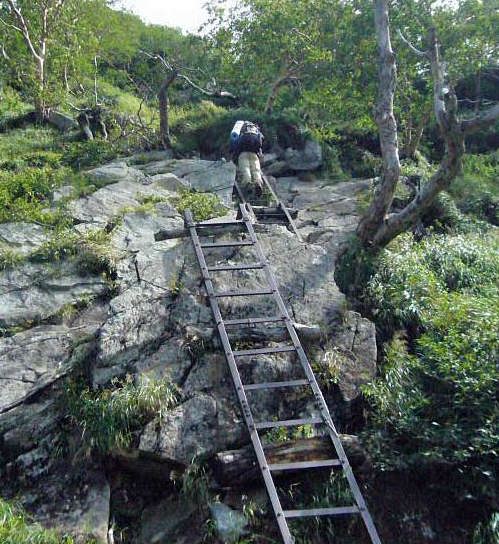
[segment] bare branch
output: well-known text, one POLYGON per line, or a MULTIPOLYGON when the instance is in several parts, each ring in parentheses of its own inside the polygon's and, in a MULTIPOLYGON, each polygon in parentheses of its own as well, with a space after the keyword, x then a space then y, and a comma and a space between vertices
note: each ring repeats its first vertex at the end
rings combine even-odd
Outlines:
POLYGON ((167 61, 164 57, 158 54, 154 54, 154 55, 146 51, 143 50, 139 51, 149 58, 155 60, 159 60, 167 70, 173 70, 174 66, 167 61))
POLYGON ((14 25, 6 25, 15 29, 20 32, 23 36, 28 47, 35 58, 40 61, 42 57, 40 55, 36 50, 32 42, 28 26, 20 10, 14 4, 13 0, 6 0, 10 8, 11 13, 13 14, 19 25, 19 28, 14 25))
POLYGON ((10 60, 10 58, 6 51, 3 43, 1 44, 0 45, 0 49, 2 57, 6 60, 10 60))
POLYGON ((491 125, 499 118, 499 104, 496 105, 486 110, 480 114, 471 119, 466 119, 461 122, 461 130, 466 134, 474 133, 491 125))
POLYGON ((6 22, 4 19, 0 18, 0 23, 1 23, 8 28, 11 28, 17 31, 18 32, 23 33, 23 30, 20 28, 12 24, 6 22))
POLYGON ((226 97, 236 99, 236 97, 231 93, 227 91, 214 90, 212 91, 203 88, 196 84, 188 77, 183 74, 178 74, 178 78, 183 80, 196 90, 207 96, 211 96, 226 97))
POLYGON ((400 29, 398 29, 397 32, 399 36, 406 45, 418 56, 428 58, 428 53, 423 51, 421 51, 414 46, 411 42, 405 38, 400 29))

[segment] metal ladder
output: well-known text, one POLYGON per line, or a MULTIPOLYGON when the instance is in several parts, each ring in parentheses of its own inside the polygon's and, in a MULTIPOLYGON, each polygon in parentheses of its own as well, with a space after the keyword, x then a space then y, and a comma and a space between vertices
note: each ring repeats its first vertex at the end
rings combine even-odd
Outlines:
MULTIPOLYGON (((264 187, 266 188, 275 204, 275 208, 273 212, 274 215, 285 221, 301 243, 303 240, 301 235, 297 229, 289 210, 283 202, 278 197, 267 177, 262 173, 261 175, 264 187)), ((258 206, 252 205, 248 202, 237 180, 235 180, 234 185, 235 191, 240 201, 246 208, 251 210, 257 217, 258 214, 258 206)), ((296 210, 294 210, 295 214, 296 210)))
POLYGON ((325 401, 314 374, 277 287, 276 280, 256 236, 251 220, 244 206, 240 205, 240 212, 242 219, 232 221, 195 223, 189 209, 185 213, 185 223, 190 235, 201 271, 209 301, 245 420, 257 459, 276 518, 283 542, 287 544, 294 544, 294 539, 288 526, 288 519, 321 516, 332 516, 356 514, 361 516, 373 544, 382 544, 347 458, 325 401), (355 501, 354 505, 326 508, 283 510, 272 475, 276 471, 297 470, 341 466, 355 501), (307 424, 324 424, 336 452, 338 458, 316 461, 308 461, 272 464, 267 462, 259 431, 280 427, 292 427, 307 424), (321 416, 277 421, 255 422, 246 393, 250 391, 293 387, 307 386, 311 388, 321 416), (275 382, 243 384, 236 361, 241 357, 280 353, 285 352, 296 352, 306 378, 275 382), (226 327, 246 326, 263 323, 281 323, 287 330, 292 343, 287 346, 240 350, 233 350, 227 332, 226 327), (257 295, 272 295, 279 309, 279 316, 223 320, 218 302, 220 298, 257 295), (225 271, 241 271, 244 270, 263 270, 269 286, 265 289, 216 292, 210 274, 225 271), (204 249, 250 246, 256 251, 257 262, 244 264, 208 266, 205 258, 204 249), (229 227, 231 232, 238 225, 245 228, 250 240, 201 243, 199 237, 204 231, 209 233, 213 229, 229 227))

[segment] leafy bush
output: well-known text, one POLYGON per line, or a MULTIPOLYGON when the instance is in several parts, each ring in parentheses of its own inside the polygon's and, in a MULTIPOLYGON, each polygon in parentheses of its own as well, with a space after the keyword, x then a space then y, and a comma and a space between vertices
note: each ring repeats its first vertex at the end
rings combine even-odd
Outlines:
POLYGON ((480 219, 486 220, 495 225, 499 225, 499 186, 497 182, 499 175, 499 154, 496 150, 493 154, 475 155, 468 154, 463 157, 463 172, 453 183, 448 191, 453 197, 462 211, 474 215, 480 219))
POLYGON ((54 170, 48 167, 41 168, 27 168, 18 172, 0 171, 0 222, 15 221, 36 221, 53 224, 55 220, 54 213, 46 210, 53 190, 64 183, 70 173, 65 169, 54 170))
POLYGON ((368 283, 365 296, 379 325, 392 331, 400 327, 412 325, 423 325, 428 316, 433 312, 435 303, 442 300, 442 295, 449 290, 465 290, 474 293, 479 293, 495 282, 499 274, 499 240, 494 233, 487 236, 481 236, 474 234, 451 236, 431 236, 416 244, 409 234, 401 236, 381 254, 377 263, 377 270, 368 283))
MULTIPOLYGON (((55 531, 45 529, 38 524, 31 522, 27 516, 19 506, 10 504, 4 500, 0 498, 0 542, 3 544, 75 544, 74 538, 67 536, 62 536, 55 531)), ((91 542, 86 543, 91 544, 91 542)))
POLYGON ((65 145, 62 159, 62 163, 77 170, 88 168, 108 162, 117 157, 120 153, 120 149, 117 145, 105 140, 92 140, 83 142, 75 142, 65 145))
POLYGON ((376 320, 387 336, 402 326, 410 332, 408 342, 397 336, 386 346, 386 358, 381 376, 364 390, 374 409, 371 428, 368 434, 371 449, 380 466, 404 466, 427 459, 464 464, 474 468, 476 477, 468 484, 479 486, 481 495, 492 493, 491 467, 498 439, 496 423, 497 407, 495 400, 498 383, 496 367, 497 359, 497 331, 499 327, 499 240, 493 232, 483 239, 477 235, 435 236, 416 244, 406 234, 381 255, 377 272, 369 282, 366 293, 376 320))
POLYGON ((192 106, 171 109, 171 126, 175 149, 181 153, 197 150, 203 155, 229 156, 229 136, 234 123, 239 119, 251 120, 259 125, 265 137, 264 145, 269 147, 276 141, 283 149, 290 146, 296 147, 304 143, 306 135, 299 130, 300 120, 296 114, 288 112, 270 115, 266 115, 247 108, 233 109, 229 110, 216 105, 208 101, 202 101, 192 106))
POLYGON ((209 193, 200 193, 188 190, 183 190, 178 198, 173 199, 172 202, 176 209, 181 213, 190 208, 195 221, 201 221, 226 214, 227 210, 222 204, 216 195, 209 193))
POLYGON ((133 432, 137 430, 156 415, 161 416, 163 412, 175 406, 179 398, 177 387, 169 381, 149 381, 136 385, 129 376, 123 381, 113 380, 111 387, 95 391, 83 386, 78 382, 69 383, 64 404, 67 408, 68 417, 71 423, 80 429, 84 449, 88 454, 93 450, 102 453, 106 453, 117 448, 125 448, 131 445, 133 437, 133 432))
POLYGON ((0 90, 0 125, 9 118, 19 116, 30 111, 30 105, 26 103, 18 93, 9 86, 3 86, 0 90))

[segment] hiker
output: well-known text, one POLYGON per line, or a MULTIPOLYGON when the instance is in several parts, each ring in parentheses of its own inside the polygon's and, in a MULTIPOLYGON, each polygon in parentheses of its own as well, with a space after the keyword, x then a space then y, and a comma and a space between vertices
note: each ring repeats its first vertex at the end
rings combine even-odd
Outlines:
POLYGON ((262 152, 263 136, 258 126, 252 122, 246 121, 237 121, 232 129, 230 141, 230 150, 232 153, 232 158, 235 163, 237 162, 242 184, 249 186, 253 184, 257 195, 261 195, 263 190, 263 183, 259 157, 263 156, 262 152))

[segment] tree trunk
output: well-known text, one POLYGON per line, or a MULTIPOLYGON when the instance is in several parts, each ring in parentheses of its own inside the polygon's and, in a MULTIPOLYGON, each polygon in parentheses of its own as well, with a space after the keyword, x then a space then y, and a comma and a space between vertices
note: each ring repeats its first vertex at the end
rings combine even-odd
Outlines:
POLYGON ((164 149, 168 149, 171 148, 171 142, 169 130, 169 98, 168 93, 170 85, 172 84, 178 75, 175 69, 163 82, 158 93, 160 121, 160 141, 164 149))
POLYGON ((88 115, 84 112, 83 112, 78 115, 77 120, 83 135, 84 139, 89 140, 93 140, 94 138, 93 134, 90 127, 90 121, 88 115))
POLYGON ((357 234, 362 244, 366 247, 371 247, 375 234, 382 224, 391 205, 394 193, 400 174, 400 167, 398 147, 397 126, 393 110, 393 103, 396 81, 396 69, 395 56, 391 47, 387 0, 375 0, 375 25, 380 58, 379 67, 379 83, 378 96, 375 117, 379 132, 380 143, 383 159, 383 171, 380 183, 370 206, 365 215, 361 220, 357 229, 357 234))
POLYGON ((404 150, 404 155, 408 158, 415 159, 415 155, 422 137, 425 128, 429 120, 431 112, 431 109, 426 110, 421 117, 415 128, 410 129, 409 139, 408 143, 404 150))

